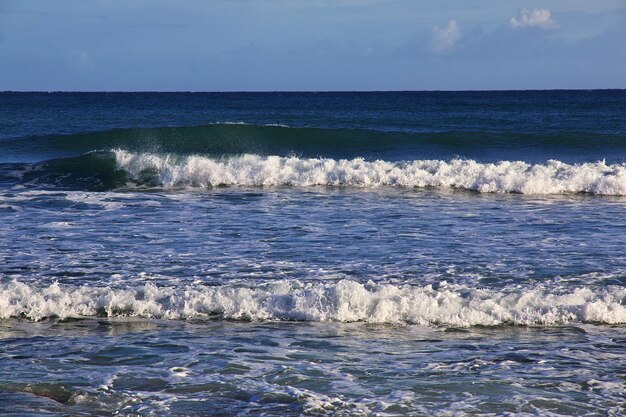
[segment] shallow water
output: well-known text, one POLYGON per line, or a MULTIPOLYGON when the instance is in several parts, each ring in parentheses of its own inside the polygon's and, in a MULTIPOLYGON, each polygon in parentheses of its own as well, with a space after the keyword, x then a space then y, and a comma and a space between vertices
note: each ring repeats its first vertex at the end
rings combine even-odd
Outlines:
POLYGON ((5 220, 2 272, 27 284, 47 274, 62 284, 126 284, 130 281, 161 283, 212 285, 281 280, 318 280, 322 282, 344 279, 420 285, 446 283, 502 288, 508 285, 588 285, 595 289, 624 283, 625 258, 623 248, 626 225, 626 199, 619 197, 492 195, 458 191, 395 189, 366 190, 322 187, 224 188, 198 192, 108 192, 11 190, 0 195, 5 220))
POLYGON ((48 321, 40 323, 13 321, 2 325, 3 360, 0 402, 17 405, 3 415, 90 415, 117 412, 123 415, 405 415, 504 414, 527 415, 619 415, 623 412, 625 363, 623 352, 626 335, 622 327, 583 325, 549 327, 439 328, 374 325, 359 323, 278 323, 188 322, 116 319, 89 319, 69 322, 48 321))

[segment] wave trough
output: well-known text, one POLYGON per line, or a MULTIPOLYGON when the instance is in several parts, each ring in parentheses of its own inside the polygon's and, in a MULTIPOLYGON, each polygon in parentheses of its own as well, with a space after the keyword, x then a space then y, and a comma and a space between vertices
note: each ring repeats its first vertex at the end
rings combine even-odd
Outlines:
POLYGON ((540 164, 531 164, 520 161, 501 161, 494 163, 480 163, 472 160, 454 159, 449 161, 437 160, 417 160, 405 162, 367 161, 363 158, 347 159, 284 157, 276 156, 243 155, 216 159, 203 156, 186 156, 171 154, 135 153, 122 150, 114 150, 117 168, 125 172, 132 181, 170 188, 234 186, 336 186, 372 188, 385 186, 400 187, 449 187, 491 193, 549 194, 582 193, 605 195, 626 195, 626 164, 607 164, 603 161, 593 163, 571 164, 553 160, 540 164))

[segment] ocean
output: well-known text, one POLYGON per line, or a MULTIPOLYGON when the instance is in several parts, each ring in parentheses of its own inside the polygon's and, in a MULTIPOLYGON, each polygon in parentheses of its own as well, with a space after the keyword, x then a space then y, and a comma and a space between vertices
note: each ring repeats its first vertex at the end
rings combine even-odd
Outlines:
POLYGON ((0 416, 429 416, 434 415, 611 416, 626 415, 626 90, 570 91, 286 93, 0 93, 0 416))

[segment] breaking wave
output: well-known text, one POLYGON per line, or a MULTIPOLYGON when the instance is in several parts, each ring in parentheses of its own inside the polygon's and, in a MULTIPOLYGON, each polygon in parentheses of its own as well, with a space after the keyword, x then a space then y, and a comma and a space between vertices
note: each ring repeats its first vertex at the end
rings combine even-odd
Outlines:
POLYGON ((489 193, 553 194, 576 193, 587 193, 605 195, 626 195, 626 164, 608 165, 602 161, 593 163, 571 164, 550 160, 543 164, 531 164, 519 161, 502 161, 495 163, 481 163, 471 160, 454 159, 449 161, 437 160, 419 160, 403 162, 367 161, 361 158, 352 159, 308 158, 248 155, 216 159, 200 156, 163 155, 148 153, 134 153, 116 149, 115 156, 117 167, 126 173, 131 181, 169 188, 232 186, 316 186, 373 187, 391 186, 396 187, 449 187, 489 193))
POLYGON ((437 287, 365 283, 348 280, 332 283, 303 283, 296 281, 280 281, 250 286, 223 285, 215 286, 158 287, 150 283, 137 288, 117 289, 108 287, 82 286, 63 286, 55 283, 45 287, 38 287, 16 281, 0 284, 0 318, 21 317, 37 320, 52 317, 126 316, 168 319, 188 319, 199 318, 261 321, 265 320, 363 322, 399 324, 414 324, 426 326, 495 326, 504 324, 523 325, 554 325, 575 322, 589 322, 611 324, 626 324, 626 288, 613 286, 598 290, 587 288, 564 289, 556 291, 545 288, 478 289, 443 283, 437 287))

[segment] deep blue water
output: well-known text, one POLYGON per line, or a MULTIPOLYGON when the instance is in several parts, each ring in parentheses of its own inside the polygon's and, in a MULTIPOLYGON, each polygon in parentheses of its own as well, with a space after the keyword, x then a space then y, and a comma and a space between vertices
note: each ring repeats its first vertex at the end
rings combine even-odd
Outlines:
POLYGON ((626 91, 533 91, 520 92, 285 93, 0 93, 0 415, 482 415, 622 415, 626 396, 626 91))

